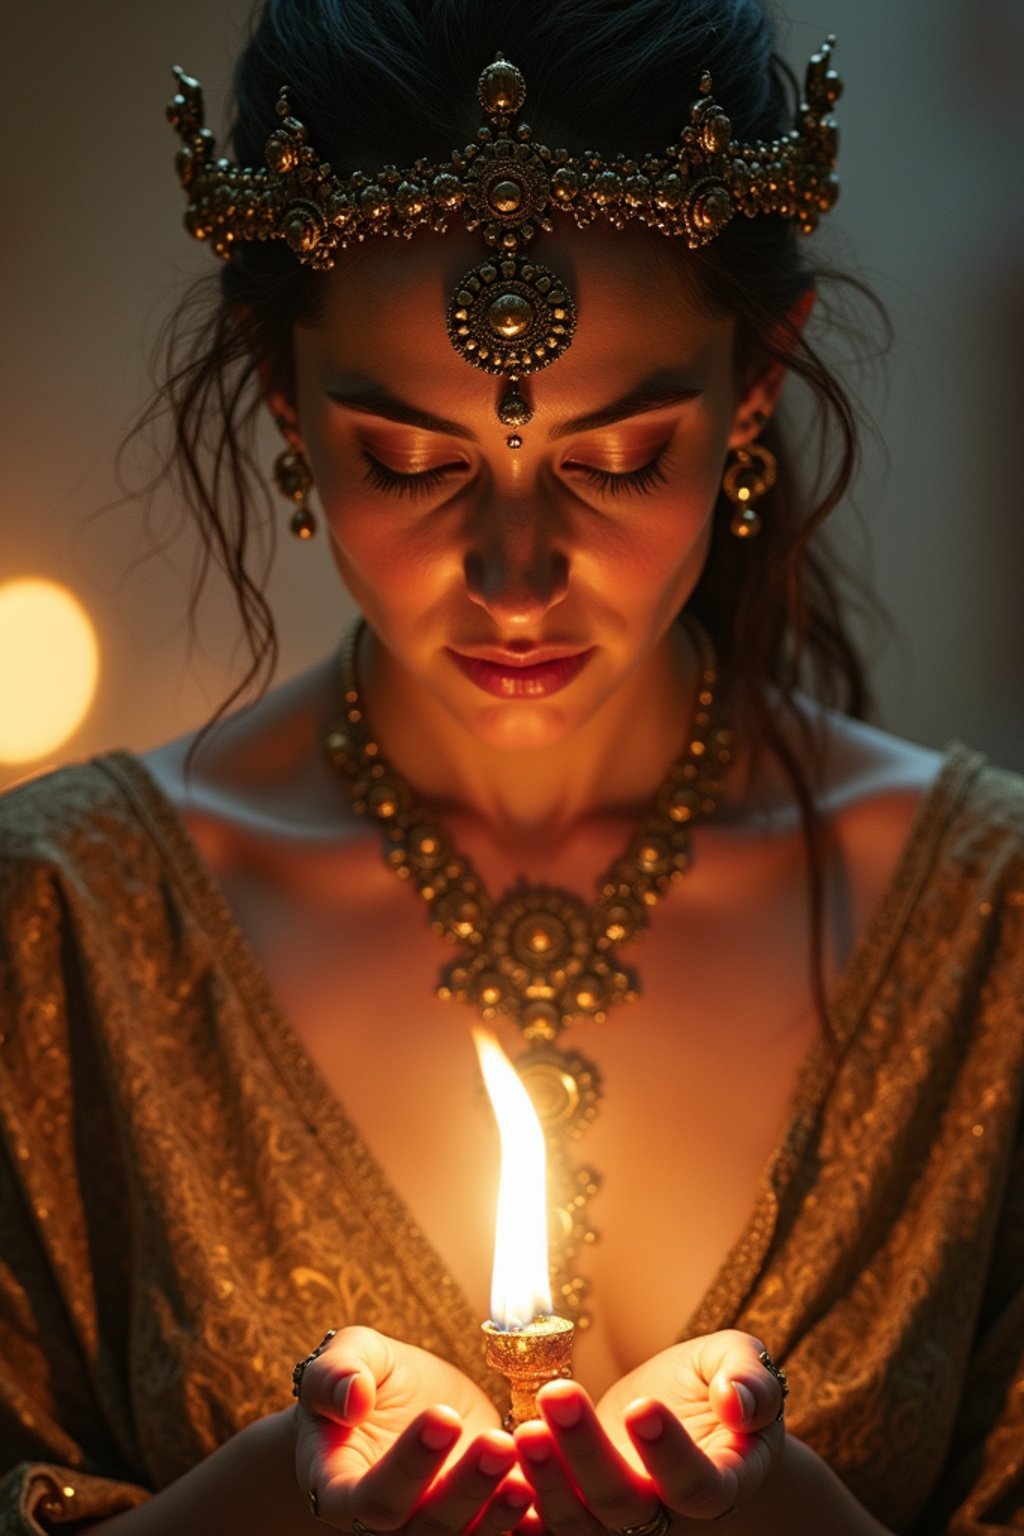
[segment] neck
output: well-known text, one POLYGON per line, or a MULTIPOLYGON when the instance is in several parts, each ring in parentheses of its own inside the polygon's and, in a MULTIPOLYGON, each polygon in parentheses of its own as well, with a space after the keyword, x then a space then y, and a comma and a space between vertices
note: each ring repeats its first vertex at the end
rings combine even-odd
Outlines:
POLYGON ((673 759, 685 748, 694 714, 699 666, 693 641, 681 625, 673 625, 660 643, 642 659, 592 717, 567 738, 539 749, 502 750, 479 739, 461 724, 367 632, 360 650, 360 679, 370 730, 388 761, 405 777, 424 806, 438 813, 468 817, 484 825, 496 839, 552 845, 595 816, 637 816, 646 809, 673 759))

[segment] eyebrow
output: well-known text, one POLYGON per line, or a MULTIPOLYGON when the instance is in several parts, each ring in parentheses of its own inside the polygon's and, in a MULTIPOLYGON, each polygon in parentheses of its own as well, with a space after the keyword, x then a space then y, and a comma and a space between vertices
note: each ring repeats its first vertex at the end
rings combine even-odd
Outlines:
POLYGON ((574 417, 552 428, 549 433, 549 440, 556 440, 565 436, 596 430, 640 414, 648 413, 684 403, 700 395, 703 391, 676 375, 656 374, 644 380, 637 386, 597 410, 574 417))
MULTIPOLYGON (((551 428, 548 434, 549 441, 606 427, 631 417, 685 403, 701 394, 701 390, 677 374, 659 373, 641 381, 637 386, 596 410, 569 419, 551 428)), ((335 403, 354 412, 373 415, 422 430, 474 441, 475 434, 458 422, 436 415, 398 397, 385 388, 375 386, 368 389, 327 388, 326 394, 335 403)))
POLYGON ((348 390, 328 387, 327 395, 336 404, 358 413, 369 414, 426 431, 453 436, 467 440, 475 440, 475 434, 459 423, 433 414, 399 398, 382 388, 374 387, 366 390, 348 390))

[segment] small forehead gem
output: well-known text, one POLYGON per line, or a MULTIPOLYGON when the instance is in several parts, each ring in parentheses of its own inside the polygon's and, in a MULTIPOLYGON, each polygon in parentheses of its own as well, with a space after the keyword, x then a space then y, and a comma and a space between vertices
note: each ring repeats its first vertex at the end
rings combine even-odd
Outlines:
POLYGON ((498 406, 498 415, 503 425, 515 429, 527 425, 532 418, 533 412, 518 390, 516 381, 510 379, 509 387, 498 406))
POLYGON ((505 293, 498 296, 488 308, 488 322, 491 329, 497 334, 507 339, 514 339, 525 333, 530 327, 533 321, 533 310, 528 300, 516 293, 505 293))

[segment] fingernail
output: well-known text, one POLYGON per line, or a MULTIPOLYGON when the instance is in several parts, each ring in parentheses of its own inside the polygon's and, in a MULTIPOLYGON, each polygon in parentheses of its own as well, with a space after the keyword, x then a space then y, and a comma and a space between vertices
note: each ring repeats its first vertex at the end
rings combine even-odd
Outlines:
POLYGON ((582 1416, 582 1409, 578 1398, 574 1396, 562 1396, 550 1395, 543 1400, 546 1413, 559 1427, 570 1428, 579 1424, 582 1416))
POLYGON ((334 1409, 341 1417, 345 1417, 352 1385, 355 1379, 354 1374, 339 1379, 334 1386, 332 1394, 332 1401, 334 1409))
POLYGON ((421 1444, 427 1449, 433 1451, 441 1451, 447 1449, 453 1444, 460 1434, 460 1427, 433 1421, 428 1421, 420 1430, 419 1437, 421 1444))
POLYGON ((518 1443, 520 1449, 529 1462, 539 1465, 544 1464, 550 1459, 551 1451, 550 1443, 546 1439, 540 1438, 523 1437, 518 1443))
POLYGON ((501 1500, 508 1507, 516 1511, 522 1511, 531 1503, 533 1496, 532 1490, 517 1483, 511 1483, 501 1494, 501 1500))
POLYGON ((743 1383, 734 1380, 732 1384, 740 1409, 741 1417, 744 1422, 751 1420, 754 1416, 756 1409, 756 1404, 753 1394, 743 1383))
POLYGON ((643 1440, 649 1442, 654 1442, 662 1436, 664 1429, 664 1421, 661 1413, 656 1410, 651 1410, 634 1419, 630 1420, 630 1426, 634 1433, 643 1440))
POLYGON ((484 1476, 493 1477, 503 1474, 512 1465, 512 1458, 508 1451, 492 1446, 485 1446, 479 1456, 477 1465, 480 1471, 484 1476))

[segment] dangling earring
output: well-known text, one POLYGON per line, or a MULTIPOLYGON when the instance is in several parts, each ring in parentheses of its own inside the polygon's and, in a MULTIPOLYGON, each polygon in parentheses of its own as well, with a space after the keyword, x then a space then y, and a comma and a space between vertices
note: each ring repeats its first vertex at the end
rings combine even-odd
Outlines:
POLYGON ((307 496, 313 484, 312 472, 302 452, 288 449, 281 452, 275 461, 273 471, 275 483, 281 494, 295 504, 290 523, 291 533, 301 540, 308 540, 316 531, 316 518, 307 503, 307 496))
POLYGON ((730 525, 731 534, 739 538, 752 538, 758 534, 762 526, 760 517, 755 509, 756 504, 775 482, 777 474, 777 460, 774 454, 761 443, 753 442, 734 451, 735 457, 727 467, 723 479, 723 489, 735 508, 730 525))

